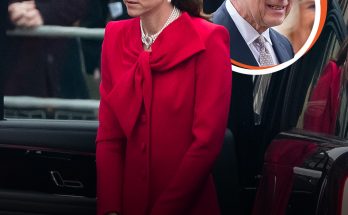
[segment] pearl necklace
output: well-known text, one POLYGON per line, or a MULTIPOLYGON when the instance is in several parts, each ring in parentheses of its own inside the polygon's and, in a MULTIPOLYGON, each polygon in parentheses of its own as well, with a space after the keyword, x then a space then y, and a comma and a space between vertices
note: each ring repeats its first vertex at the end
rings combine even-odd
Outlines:
POLYGON ((162 28, 156 33, 152 35, 150 35, 144 32, 142 24, 142 22, 140 19, 141 37, 142 43, 144 44, 146 49, 149 49, 154 42, 162 31, 171 23, 175 20, 180 16, 180 10, 174 6, 174 7, 170 15, 162 28))

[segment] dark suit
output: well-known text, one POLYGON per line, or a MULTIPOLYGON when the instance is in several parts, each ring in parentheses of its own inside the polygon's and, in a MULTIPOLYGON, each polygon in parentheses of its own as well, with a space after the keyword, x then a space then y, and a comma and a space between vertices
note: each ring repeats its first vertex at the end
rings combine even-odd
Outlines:
MULTIPOLYGON (((231 41, 230 48, 231 54, 231 58, 241 63, 254 66, 258 66, 258 64, 247 44, 238 30, 234 22, 230 16, 227 10, 224 2, 213 15, 213 22, 222 25, 226 27, 230 33, 231 41)), ((279 63, 282 63, 289 60, 293 58, 294 55, 291 43, 289 41, 287 38, 271 28, 270 29, 270 37, 272 42, 273 48, 278 59, 279 63)))
MULTIPOLYGON (((262 165, 263 153, 263 145, 271 139, 274 134, 278 132, 279 128, 274 129, 274 119, 269 119, 272 113, 277 107, 275 99, 282 92, 280 88, 286 74, 282 72, 273 73, 268 92, 263 103, 263 117, 260 125, 255 126, 254 122, 253 99, 253 85, 252 76, 233 72, 233 78, 231 106, 228 125, 234 136, 236 144, 240 184, 244 187, 256 185, 254 176, 259 173, 262 165)), ((230 34, 230 42, 231 58, 241 63, 255 66, 259 66, 254 56, 233 21, 227 10, 224 2, 213 15, 213 22, 225 26, 228 30, 230 34)), ((274 30, 270 28, 270 36, 274 50, 279 62, 282 63, 293 58, 294 54, 290 42, 283 36, 274 30)))

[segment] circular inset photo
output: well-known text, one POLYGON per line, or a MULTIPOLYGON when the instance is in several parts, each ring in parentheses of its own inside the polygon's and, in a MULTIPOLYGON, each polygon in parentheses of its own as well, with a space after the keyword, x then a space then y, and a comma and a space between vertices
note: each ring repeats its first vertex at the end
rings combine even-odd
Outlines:
POLYGON ((309 50, 320 34, 326 18, 327 0, 288 0, 282 1, 278 0, 274 1, 260 0, 226 0, 213 15, 213 22, 225 26, 230 34, 230 45, 232 69, 236 72, 252 75, 259 75, 272 73, 283 69, 289 66, 295 62, 309 50))

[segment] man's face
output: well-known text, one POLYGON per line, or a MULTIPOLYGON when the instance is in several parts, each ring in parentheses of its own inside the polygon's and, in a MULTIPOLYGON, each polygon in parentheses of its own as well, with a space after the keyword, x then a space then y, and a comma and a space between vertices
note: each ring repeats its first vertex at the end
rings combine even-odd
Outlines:
POLYGON ((276 26, 281 24, 289 13, 292 5, 293 0, 231 0, 233 4, 236 8, 240 15, 245 19, 260 33, 261 33, 270 27, 276 26))

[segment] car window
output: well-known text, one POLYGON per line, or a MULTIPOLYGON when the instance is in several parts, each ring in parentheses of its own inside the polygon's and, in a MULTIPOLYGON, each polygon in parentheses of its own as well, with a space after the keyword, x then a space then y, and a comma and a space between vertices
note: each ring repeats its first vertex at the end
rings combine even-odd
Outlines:
POLYGON ((345 61, 346 51, 339 51, 344 49, 347 39, 347 26, 348 14, 347 10, 348 2, 343 0, 328 2, 331 9, 328 14, 324 28, 318 40, 306 57, 300 60, 293 68, 293 75, 288 88, 288 107, 284 108, 285 117, 282 118, 284 122, 289 121, 290 123, 284 123, 285 126, 292 126, 309 131, 332 135, 343 138, 348 138, 347 129, 348 118, 347 111, 347 72, 348 64, 344 64, 345 61))
POLYGON ((344 138, 348 138, 348 131, 347 127, 348 123, 348 117, 347 110, 348 112, 347 99, 348 92, 347 83, 347 72, 342 66, 338 66, 335 60, 342 43, 336 35, 333 33, 328 44, 330 44, 326 49, 327 56, 324 60, 324 67, 316 71, 310 87, 308 89, 301 116, 297 124, 297 128, 302 128, 306 130, 328 134, 344 138))

